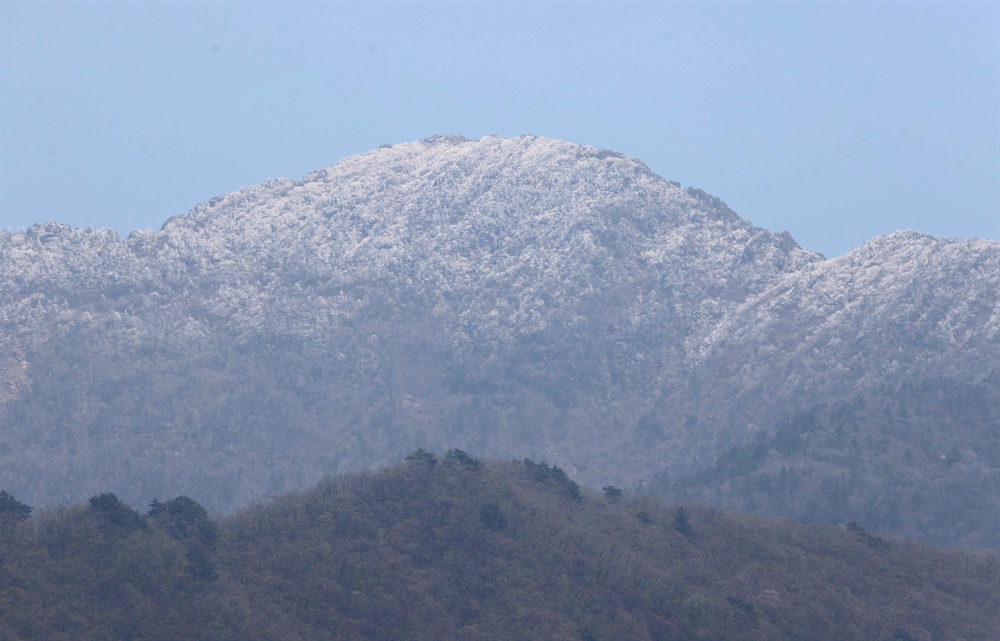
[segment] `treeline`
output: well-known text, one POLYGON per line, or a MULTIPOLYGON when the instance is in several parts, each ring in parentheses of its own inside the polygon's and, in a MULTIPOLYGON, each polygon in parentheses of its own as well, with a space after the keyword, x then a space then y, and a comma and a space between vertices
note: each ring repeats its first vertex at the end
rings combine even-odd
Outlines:
POLYGON ((601 493, 581 488, 559 467, 533 461, 491 463, 454 449, 440 455, 418 449, 402 463, 379 472, 329 478, 307 491, 254 504, 217 520, 192 498, 155 499, 142 513, 105 492, 78 506, 37 511, 0 492, 0 636, 4 641, 118 639, 161 641, 199 639, 336 639, 491 640, 850 639, 879 640, 986 639, 999 630, 1000 555, 944 551, 881 537, 854 523, 841 527, 815 527, 734 515, 698 505, 679 505, 606 486, 601 493))

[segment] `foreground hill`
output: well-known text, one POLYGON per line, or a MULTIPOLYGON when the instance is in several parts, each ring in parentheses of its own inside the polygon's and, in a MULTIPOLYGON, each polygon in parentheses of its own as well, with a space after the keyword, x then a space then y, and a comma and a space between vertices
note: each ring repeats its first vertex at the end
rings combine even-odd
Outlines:
POLYGON ((708 194, 661 179, 640 162, 606 151, 540 138, 434 138, 354 156, 299 180, 275 180, 214 199, 166 222, 160 232, 138 231, 127 236, 48 223, 0 237, 0 485, 35 505, 81 500, 107 488, 136 503, 150 496, 198 494, 211 510, 228 510, 258 497, 307 486, 322 476, 387 464, 419 446, 441 450, 445 442, 499 458, 546 457, 587 483, 682 492, 747 510, 762 504, 747 497, 728 461, 753 444, 769 443, 824 408, 906 404, 906 411, 861 412, 844 432, 824 418, 803 445, 753 467, 754 484, 778 484, 784 469, 817 477, 795 486, 821 492, 789 494, 764 506, 774 512, 833 522, 849 520, 942 544, 1000 548, 1000 497, 983 490, 1000 484, 1000 389, 996 358, 1000 343, 1000 247, 993 242, 940 240, 907 231, 877 240, 832 261, 798 247, 791 237, 755 227, 708 194), (851 501, 824 494, 840 476, 850 479, 851 501), (949 393, 922 396, 921 389, 956 390, 972 404, 957 404, 949 393), (930 468, 925 492, 907 489, 930 468), (957 499, 969 508, 955 520, 957 499))
POLYGON ((328 479, 308 491, 253 505, 215 522, 188 497, 155 502, 144 517, 106 493, 84 505, 43 513, 18 524, 0 513, 0 636, 11 641, 108 639, 364 639, 493 640, 533 638, 558 640, 789 639, 886 641, 988 639, 1000 624, 995 606, 1000 594, 996 553, 948 552, 876 536, 858 527, 816 527, 727 514, 715 508, 673 505, 651 497, 583 492, 560 468, 536 463, 484 463, 453 449, 442 460, 424 451, 383 472, 328 479))

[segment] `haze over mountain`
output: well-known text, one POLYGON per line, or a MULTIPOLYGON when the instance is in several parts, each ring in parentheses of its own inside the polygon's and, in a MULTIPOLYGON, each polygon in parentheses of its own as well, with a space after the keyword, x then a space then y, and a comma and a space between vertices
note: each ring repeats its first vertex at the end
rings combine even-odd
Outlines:
POLYGON ((799 247, 790 236, 757 228, 710 195, 659 178, 639 161, 601 150, 536 137, 468 139, 440 136, 357 155, 299 180, 278 179, 219 197, 165 223, 160 232, 138 231, 127 236, 48 223, 0 237, 1 484, 32 505, 76 500, 110 489, 135 504, 156 496, 191 494, 214 510, 228 510, 256 497, 307 486, 321 476, 391 463, 417 448, 455 447, 496 458, 532 456, 552 461, 586 484, 641 488, 814 521, 851 521, 936 543, 999 547, 1000 351, 1000 245, 990 241, 936 239, 916 232, 897 232, 830 261, 799 247))

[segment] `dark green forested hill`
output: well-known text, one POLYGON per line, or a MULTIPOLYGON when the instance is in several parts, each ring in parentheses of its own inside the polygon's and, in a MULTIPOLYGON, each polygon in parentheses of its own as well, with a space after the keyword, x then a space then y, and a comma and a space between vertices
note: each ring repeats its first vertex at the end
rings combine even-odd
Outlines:
POLYGON ((0 638, 5 640, 122 640, 521 639, 782 639, 947 640, 996 638, 1000 597, 1000 555, 942 550, 875 536, 859 526, 819 527, 728 514, 716 508, 673 504, 654 498, 624 494, 610 486, 602 493, 584 491, 559 468, 532 462, 484 462, 453 449, 441 458, 420 450, 403 463, 380 472, 328 478, 310 490, 252 505, 233 515, 214 520, 197 502, 186 497, 153 501, 143 515, 108 494, 95 495, 87 504, 28 514, 6 493, 0 503, 0 638))

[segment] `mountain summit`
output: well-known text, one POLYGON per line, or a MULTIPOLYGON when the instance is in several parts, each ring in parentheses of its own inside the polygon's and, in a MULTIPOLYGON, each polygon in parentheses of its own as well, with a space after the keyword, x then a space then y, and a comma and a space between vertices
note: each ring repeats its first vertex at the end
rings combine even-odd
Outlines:
POLYGON ((536 457, 556 463, 587 484, 640 487, 814 520, 849 520, 935 542, 980 546, 1000 545, 996 524, 997 442, 1000 248, 993 242, 939 240, 907 231, 884 237, 832 261, 801 248, 788 236, 753 227, 715 197, 659 178, 639 161, 608 151, 538 137, 468 139, 440 136, 357 155, 298 180, 274 180, 214 199, 166 222, 161 230, 118 235, 48 223, 0 237, 0 422, 3 426, 0 482, 28 502, 76 501, 109 488, 130 501, 189 493, 214 509, 229 509, 255 497, 307 486, 321 476, 391 463, 419 446, 438 451, 454 447, 497 458, 536 457), (802 496, 806 488, 834 485, 850 497, 802 496), (923 517, 917 526, 907 520, 918 505, 923 517), (968 508, 956 519, 954 495, 968 508))

